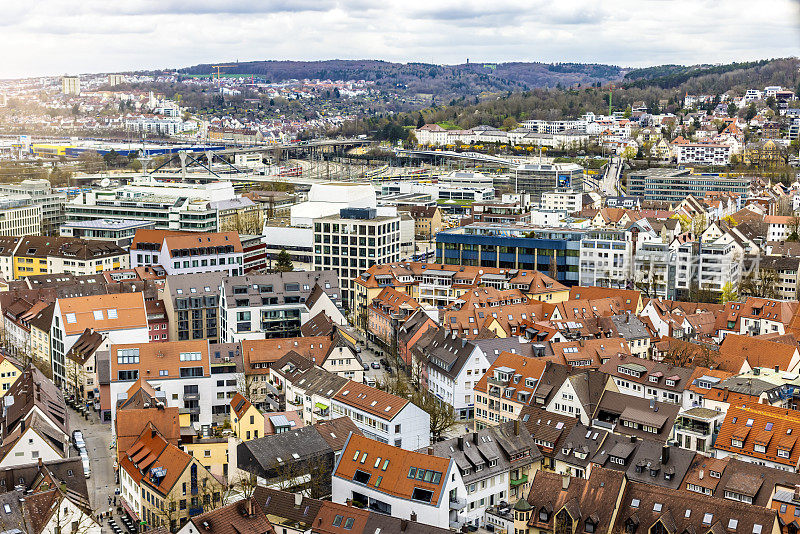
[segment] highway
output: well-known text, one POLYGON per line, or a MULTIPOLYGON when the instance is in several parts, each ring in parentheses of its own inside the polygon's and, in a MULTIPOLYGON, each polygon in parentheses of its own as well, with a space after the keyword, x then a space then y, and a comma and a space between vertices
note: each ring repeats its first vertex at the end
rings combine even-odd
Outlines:
POLYGON ((622 194, 620 187, 620 182, 623 164, 621 158, 611 156, 604 175, 600 183, 601 190, 604 194, 611 195, 617 195, 622 194))

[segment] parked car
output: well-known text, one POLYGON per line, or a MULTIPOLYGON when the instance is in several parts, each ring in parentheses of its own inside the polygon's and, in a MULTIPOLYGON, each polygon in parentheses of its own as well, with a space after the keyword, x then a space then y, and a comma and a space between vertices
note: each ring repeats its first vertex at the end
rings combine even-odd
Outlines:
POLYGON ((389 367, 389 363, 388 362, 385 358, 381 358, 380 360, 380 364, 384 365, 383 366, 388 368, 389 367))
POLYGON ((372 362, 371 365, 372 368, 375 369, 380 369, 381 366, 380 365, 378 362, 372 362))
POLYGON ((368 371, 370 369, 370 365, 369 365, 365 363, 364 362, 363 367, 364 371, 368 371))

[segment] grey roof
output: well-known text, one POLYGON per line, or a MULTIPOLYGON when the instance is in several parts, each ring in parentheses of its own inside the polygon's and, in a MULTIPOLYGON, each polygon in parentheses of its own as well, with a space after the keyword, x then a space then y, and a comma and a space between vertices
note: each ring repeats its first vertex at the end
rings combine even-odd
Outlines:
POLYGON ((644 439, 652 439, 664 443, 669 437, 676 417, 680 409, 680 405, 664 402, 653 402, 653 408, 650 407, 650 400, 607 390, 603 395, 594 418, 606 422, 610 421, 616 424, 615 432, 644 439), (659 429, 658 433, 654 434, 638 428, 627 427, 620 424, 620 419, 630 420, 638 423, 652 425, 659 429))
POLYGON ((643 440, 637 449, 628 467, 626 475, 629 480, 675 489, 679 488, 694 460, 695 453, 691 451, 649 440, 643 440))
POLYGON ((172 299, 193 296, 203 296, 212 295, 217 296, 219 293, 219 288, 226 273, 219 271, 212 272, 172 275, 166 277, 165 287, 168 288, 169 295, 172 299), (180 294, 176 293, 179 288, 183 292, 180 294), (191 293, 191 288, 195 288, 195 293, 191 293), (204 290, 208 287, 209 291, 204 290))
POLYGON ((64 483, 68 492, 88 503, 89 497, 86 481, 83 471, 82 463, 80 457, 72 457, 46 461, 41 466, 36 462, 0 469, 0 491, 20 485, 21 478, 26 489, 31 489, 32 485, 38 481, 40 474, 49 473, 57 480, 64 483))
POLYGON ((587 369, 587 370, 573 374, 568 378, 583 408, 585 414, 593 415, 598 405, 610 376, 600 371, 587 369))
POLYGON ((237 373, 244 373, 244 364, 239 343, 209 343, 210 365, 229 365, 234 364, 236 368, 237 373), (228 361, 224 360, 228 357, 228 361))
POLYGON ((771 402, 777 401, 780 397, 780 393, 784 389, 784 385, 778 385, 753 377, 743 377, 733 376, 714 385, 713 389, 727 390, 734 393, 752 395, 757 397, 766 393, 767 399, 771 402))
POLYGON ((291 379, 291 381, 295 388, 301 389, 305 391, 306 395, 311 395, 316 394, 328 398, 332 397, 348 383, 348 380, 335 374, 316 367, 312 367, 303 373, 291 379))
MULTIPOLYGON (((447 458, 452 458, 460 469, 465 483, 471 483, 489 478, 511 469, 510 457, 530 449, 530 456, 514 462, 514 467, 528 465, 540 459, 541 455, 525 425, 518 420, 508 422, 431 445, 434 455, 447 458), (490 466, 490 461, 495 461, 495 466, 490 466), (463 474, 468 469, 470 474, 463 474)), ((425 448, 418 452, 425 452, 425 448)))
POLYGON ((639 339, 650 338, 650 334, 644 323, 635 315, 628 313, 611 316, 611 319, 619 334, 625 339, 629 341, 639 339))
POLYGON ((608 468, 625 471, 630 461, 632 454, 638 447, 641 441, 634 438, 609 433, 597 452, 591 458, 592 463, 608 468), (608 461, 611 456, 625 459, 625 465, 621 465, 608 461))
MULTIPOLYGON (((486 356, 490 365, 493 364, 499 354, 503 352, 509 352, 526 356, 534 356, 534 343, 526 342, 522 341, 520 337, 513 336, 504 338, 478 339, 470 341, 472 344, 480 348, 486 356)), ((552 355, 552 350, 549 343, 541 344, 545 349, 545 355, 552 355)))
POLYGON ((95 364, 98 377, 98 385, 106 385, 110 384, 110 370, 109 351, 100 351, 95 354, 95 364))
POLYGON ((556 460, 564 462, 571 465, 586 468, 607 438, 608 432, 601 429, 594 429, 578 422, 564 440, 561 447, 556 454, 556 460), (582 459, 578 455, 584 456, 582 459))
POLYGON ((243 442, 238 445, 237 449, 238 467, 247 471, 249 469, 260 468, 262 474, 268 472, 288 463, 315 458, 334 453, 331 448, 314 426, 307 426, 285 432, 268 435, 264 437, 243 442))
POLYGON ((249 299, 249 306, 258 307, 263 305, 262 298, 278 298, 276 304, 284 304, 287 297, 299 297, 303 301, 313 294, 316 284, 323 288, 327 285, 327 289, 322 289, 337 304, 341 301, 338 276, 334 271, 326 270, 324 271, 297 271, 262 274, 253 274, 233 277, 225 276, 222 285, 224 299, 249 299), (286 289, 291 284, 298 284, 299 287, 297 291, 286 289), (234 294, 234 288, 243 289, 245 293, 234 294))
POLYGON ((476 348, 471 343, 453 334, 448 335, 443 328, 427 330, 412 349, 423 359, 427 358, 428 364, 433 366, 443 375, 450 379, 455 379, 476 348))

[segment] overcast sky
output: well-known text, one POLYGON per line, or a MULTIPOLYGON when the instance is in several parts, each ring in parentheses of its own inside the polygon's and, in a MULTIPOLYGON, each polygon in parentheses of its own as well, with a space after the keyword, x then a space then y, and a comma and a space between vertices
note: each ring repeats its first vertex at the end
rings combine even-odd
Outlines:
POLYGON ((441 63, 524 61, 563 61, 607 63, 625 66, 644 66, 668 63, 715 63, 797 55, 800 51, 800 0, 544 0, 38 0, 5 0, 0 25, 0 77, 122 71, 190 66, 199 63, 255 60, 376 59, 441 63))

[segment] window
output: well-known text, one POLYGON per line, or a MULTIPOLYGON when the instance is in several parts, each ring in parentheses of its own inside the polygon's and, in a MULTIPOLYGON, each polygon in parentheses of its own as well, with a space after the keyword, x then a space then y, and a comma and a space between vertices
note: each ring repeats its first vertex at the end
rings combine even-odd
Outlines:
POLYGON ((180 353, 180 361, 200 361, 201 359, 201 353, 199 352, 190 352, 188 353, 180 353))
POLYGON ((118 364, 139 364, 139 348, 133 348, 131 349, 118 349, 117 354, 118 364))
POLYGON ((77 322, 75 313, 67 313, 66 316, 66 322, 70 324, 73 324, 77 322))
POLYGON ((341 525, 343 518, 344 517, 340 515, 336 515, 333 521, 333 526, 337 526, 337 527, 341 525))
POLYGON ((104 319, 104 315, 102 310, 95 310, 94 309, 93 314, 94 319, 99 321, 104 319))
POLYGON ((347 518, 343 527, 343 528, 348 530, 352 529, 354 522, 354 518, 347 518))
POLYGON ((423 502, 430 503, 433 495, 433 491, 421 488, 414 488, 411 499, 423 502))

